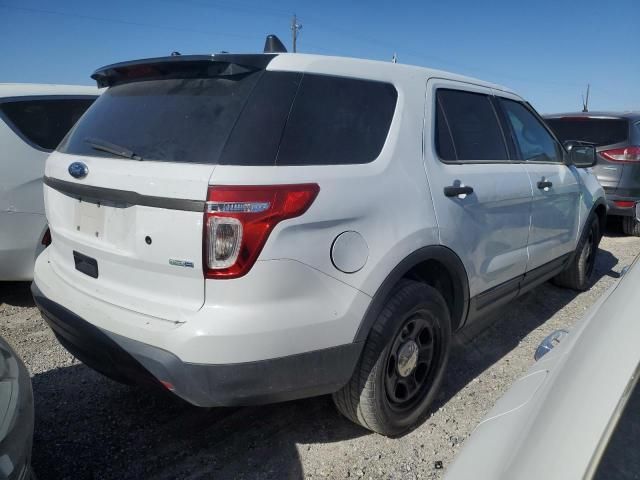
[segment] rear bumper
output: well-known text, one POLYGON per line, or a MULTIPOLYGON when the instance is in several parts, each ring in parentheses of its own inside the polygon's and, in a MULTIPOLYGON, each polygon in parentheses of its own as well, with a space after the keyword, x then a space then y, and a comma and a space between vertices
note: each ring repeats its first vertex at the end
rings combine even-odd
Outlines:
POLYGON ((230 364, 200 364, 185 362, 166 350, 108 332, 90 323, 64 307, 45 297, 34 282, 32 289, 34 299, 44 318, 65 348, 89 367, 119 381, 134 384, 163 385, 188 402, 201 407, 250 405, 276 402, 320 395, 337 391, 350 379, 360 354, 362 344, 354 343, 293 355, 265 360, 230 364))
POLYGON ((616 195, 612 194, 607 194, 607 205, 608 209, 607 216, 635 216, 635 206, 625 207, 621 207, 614 202, 619 201, 631 201, 635 202, 640 201, 640 198, 636 198, 620 197, 616 195))

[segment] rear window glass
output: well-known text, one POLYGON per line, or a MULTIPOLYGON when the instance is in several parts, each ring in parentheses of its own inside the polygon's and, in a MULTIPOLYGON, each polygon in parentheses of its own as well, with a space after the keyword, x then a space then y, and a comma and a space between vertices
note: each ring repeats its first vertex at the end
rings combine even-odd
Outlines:
POLYGON ((103 93, 73 130, 66 141, 60 146, 60 150, 67 153, 109 157, 111 153, 96 149, 86 140, 91 139, 127 149, 143 159, 161 161, 195 163, 216 163, 227 138, 251 92, 260 77, 261 71, 229 77, 201 78, 178 78, 132 82, 113 86, 103 93))
MULTIPOLYGON (((455 90, 439 89, 437 93, 437 100, 441 107, 443 116, 437 115, 436 122, 436 130, 439 137, 442 133, 442 129, 448 127, 454 144, 457 161, 500 161, 508 159, 507 149, 502 131, 498 121, 496 113, 488 95, 455 90), (440 124, 446 119, 446 127, 440 124)), ((436 146, 441 160, 451 160, 451 148, 439 141, 436 146)), ((446 141, 446 136, 438 139, 446 141)))
POLYGON ((49 150, 55 149, 71 128, 93 102, 94 98, 84 99, 46 99, 13 101, 0 104, 0 110, 7 120, 9 125, 24 139, 29 143, 42 149, 49 150))
POLYGON ((562 142, 572 140, 591 143, 596 146, 604 146, 624 142, 628 140, 629 132, 629 125, 627 119, 602 119, 583 117, 576 117, 570 118, 567 117, 563 118, 546 119, 547 123, 562 142))
POLYGON ((395 88, 387 83, 301 73, 258 71, 230 77, 149 80, 116 85, 105 92, 60 147, 63 152, 108 157, 114 154, 96 149, 86 141, 96 139, 120 147, 144 159, 158 161, 239 165, 319 165, 364 163, 372 161, 378 156, 385 142, 398 98, 395 88))
POLYGON ((397 94, 395 88, 387 83, 317 75, 304 75, 284 132, 277 160, 277 165, 363 164, 373 161, 379 154, 385 142, 396 105, 397 94))

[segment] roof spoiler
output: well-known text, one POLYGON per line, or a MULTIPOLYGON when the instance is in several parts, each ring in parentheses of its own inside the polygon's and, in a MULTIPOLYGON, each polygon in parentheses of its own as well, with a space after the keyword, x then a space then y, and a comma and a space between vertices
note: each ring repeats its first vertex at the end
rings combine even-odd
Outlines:
POLYGON ((108 87, 121 83, 125 83, 140 80, 156 79, 168 77, 175 78, 202 78, 218 76, 231 76, 258 70, 263 70, 276 55, 272 54, 228 54, 224 53, 211 55, 178 55, 137 60, 108 65, 95 71, 90 77, 96 81, 99 88, 108 87))

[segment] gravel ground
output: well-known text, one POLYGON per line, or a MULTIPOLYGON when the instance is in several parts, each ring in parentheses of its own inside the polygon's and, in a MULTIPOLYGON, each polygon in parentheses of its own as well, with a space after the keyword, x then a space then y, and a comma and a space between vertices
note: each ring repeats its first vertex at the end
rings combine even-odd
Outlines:
POLYGON ((203 409, 194 408, 164 393, 120 386, 84 367, 59 345, 33 305, 27 284, 0 284, 0 333, 21 355, 32 375, 36 412, 33 466, 39 479, 210 478, 256 479, 341 478, 439 479, 472 430, 509 386, 529 368, 536 345, 552 330, 571 326, 616 279, 621 271, 640 251, 640 239, 610 234, 603 238, 596 268, 596 282, 590 290, 579 295, 547 283, 512 303, 471 339, 458 335, 445 383, 431 415, 422 425, 399 439, 388 439, 357 427, 338 415, 328 396, 262 407, 203 409))

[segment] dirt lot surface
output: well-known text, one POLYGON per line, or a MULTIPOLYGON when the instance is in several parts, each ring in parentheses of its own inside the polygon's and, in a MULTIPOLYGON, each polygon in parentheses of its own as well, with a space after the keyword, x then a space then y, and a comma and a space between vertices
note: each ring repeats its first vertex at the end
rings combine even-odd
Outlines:
POLYGON ((359 428, 338 415, 329 396, 261 407, 239 408, 198 409, 162 393, 118 385, 85 367, 63 349, 46 326, 33 304, 26 284, 0 284, 0 332, 23 358, 32 375, 36 414, 33 466, 39 479, 210 478, 220 479, 377 478, 403 479, 440 478, 476 425, 511 384, 529 368, 536 345, 549 333, 558 328, 571 327, 606 289, 614 283, 620 272, 640 251, 640 239, 609 233, 602 241, 596 268, 595 283, 589 291, 578 295, 547 283, 521 298, 495 316, 494 321, 470 341, 459 337, 451 359, 446 381, 430 417, 420 426, 402 438, 388 439, 359 428), (436 468, 440 461, 445 469, 436 468))

